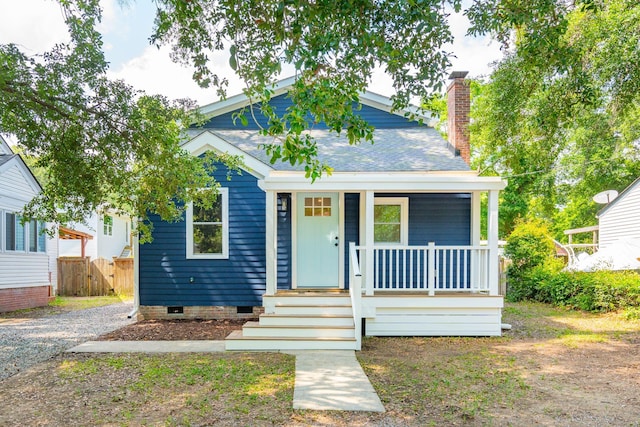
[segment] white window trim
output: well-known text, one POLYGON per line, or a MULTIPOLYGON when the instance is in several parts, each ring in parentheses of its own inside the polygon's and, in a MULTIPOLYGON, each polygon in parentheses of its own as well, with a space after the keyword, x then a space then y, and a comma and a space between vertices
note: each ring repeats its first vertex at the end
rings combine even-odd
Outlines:
POLYGON ((193 203, 188 203, 186 214, 186 259, 229 259, 229 229, 228 200, 228 188, 222 187, 218 189, 218 197, 222 197, 222 253, 218 254, 194 254, 193 249, 193 203))
MULTIPOLYGON (((374 242, 380 245, 391 244, 408 245, 409 214, 408 209, 409 201, 408 197, 374 197, 374 205, 400 205, 401 209, 400 236, 401 240, 400 243, 394 242, 374 242)), ((375 227, 375 219, 372 226, 375 227)))
POLYGON ((114 218, 112 215, 108 215, 106 214, 102 216, 102 221, 101 219, 102 225, 102 233, 104 236, 111 237, 113 236, 114 218), (108 217, 112 218, 111 219, 111 224, 106 224, 108 223, 104 220, 108 217))

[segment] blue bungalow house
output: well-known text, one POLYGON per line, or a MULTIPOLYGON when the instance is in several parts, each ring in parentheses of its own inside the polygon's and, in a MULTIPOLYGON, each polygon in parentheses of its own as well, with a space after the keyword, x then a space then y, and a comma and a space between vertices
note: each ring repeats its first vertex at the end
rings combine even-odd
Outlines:
MULTIPOLYGON (((139 246, 138 267, 139 313, 146 318, 260 317, 258 322, 249 322, 225 341, 228 350, 360 349, 362 335, 395 336, 500 336, 503 299, 498 290, 498 193, 506 185, 499 177, 480 177, 468 168, 469 144, 467 135, 469 92, 462 73, 453 73, 449 92, 449 130, 453 142, 444 141, 435 129, 390 112, 390 100, 369 92, 361 95, 362 117, 375 126, 374 145, 349 146, 347 140, 321 128, 309 131, 318 142, 320 158, 334 168, 333 174, 311 182, 300 168, 282 163, 271 164, 259 144, 267 142, 253 123, 243 128, 233 125, 232 114, 250 102, 242 94, 201 108, 208 122, 193 132, 183 148, 197 156, 209 150, 243 156, 245 170, 229 179, 223 166, 214 173, 222 186, 217 205, 211 210, 189 205, 184 223, 154 222, 154 242, 139 246), (480 245, 480 199, 483 192, 488 194, 488 244, 480 245)), ((277 85, 272 101, 277 110, 284 110, 289 102, 286 95, 291 79, 277 85)))

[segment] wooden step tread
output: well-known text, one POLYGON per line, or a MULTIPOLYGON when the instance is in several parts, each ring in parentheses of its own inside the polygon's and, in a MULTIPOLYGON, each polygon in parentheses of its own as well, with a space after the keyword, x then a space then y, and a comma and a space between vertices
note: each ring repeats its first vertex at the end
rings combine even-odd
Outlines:
POLYGON ((284 296, 282 297, 295 296, 349 296, 349 291, 347 290, 337 289, 333 290, 329 289, 305 289, 303 290, 280 290, 274 295, 268 295, 265 297, 277 297, 284 296))
POLYGON ((302 315, 296 314, 288 314, 268 313, 264 313, 259 316, 262 317, 266 317, 273 318, 271 317, 279 318, 277 317, 288 318, 300 318, 304 319, 309 318, 324 318, 328 319, 337 318, 351 319, 354 317, 350 315, 326 314, 319 314, 315 315, 311 314, 306 314, 302 315))
POLYGON ((242 328, 262 328, 285 329, 312 329, 316 330, 331 329, 354 329, 354 326, 323 326, 325 325, 320 326, 312 325, 314 326, 296 325, 262 325, 258 322, 252 321, 244 324, 242 328))
POLYGON ((357 340, 354 338, 328 337, 284 337, 280 336, 258 337, 245 337, 240 330, 236 330, 231 332, 226 338, 226 340, 253 340, 264 341, 268 340, 283 341, 330 341, 353 342, 357 340))
POLYGON ((277 303, 276 302, 275 307, 290 307, 303 308, 310 307, 333 308, 350 308, 353 306, 350 304, 301 304, 285 303, 287 304, 281 303, 277 303))

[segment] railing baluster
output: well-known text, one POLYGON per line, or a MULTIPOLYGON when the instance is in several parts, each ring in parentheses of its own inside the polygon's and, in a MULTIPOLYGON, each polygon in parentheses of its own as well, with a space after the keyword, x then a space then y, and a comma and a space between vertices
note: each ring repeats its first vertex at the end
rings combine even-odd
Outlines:
POLYGON ((394 249, 395 263, 395 277, 394 288, 398 288, 400 270, 399 269, 399 253, 398 249, 394 249))
POLYGON ((464 288, 470 288, 469 282, 467 281, 468 275, 468 262, 469 250, 464 250, 464 257, 463 255, 464 263, 464 273, 463 284, 464 288))
POLYGON ((381 251, 382 265, 382 275, 381 288, 385 289, 387 284, 386 269, 386 250, 381 248, 380 253, 381 251))
POLYGON ((409 263, 409 284, 408 288, 413 288, 413 251, 411 248, 409 251, 409 258, 410 256, 409 263))
POLYGON ((460 257, 461 250, 457 249, 459 250, 454 251, 456 252, 457 265, 456 272, 456 288, 459 289, 461 288, 460 278, 461 274, 461 270, 460 257))

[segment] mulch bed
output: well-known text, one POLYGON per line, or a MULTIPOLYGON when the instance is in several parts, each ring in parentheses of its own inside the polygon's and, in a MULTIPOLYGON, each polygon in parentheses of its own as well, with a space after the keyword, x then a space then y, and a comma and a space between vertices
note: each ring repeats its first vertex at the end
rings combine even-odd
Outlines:
POLYGON ((241 329, 246 322, 254 319, 224 319, 220 320, 144 320, 101 336, 96 339, 104 341, 148 341, 157 340, 166 341, 189 340, 224 340, 232 331, 241 329))

